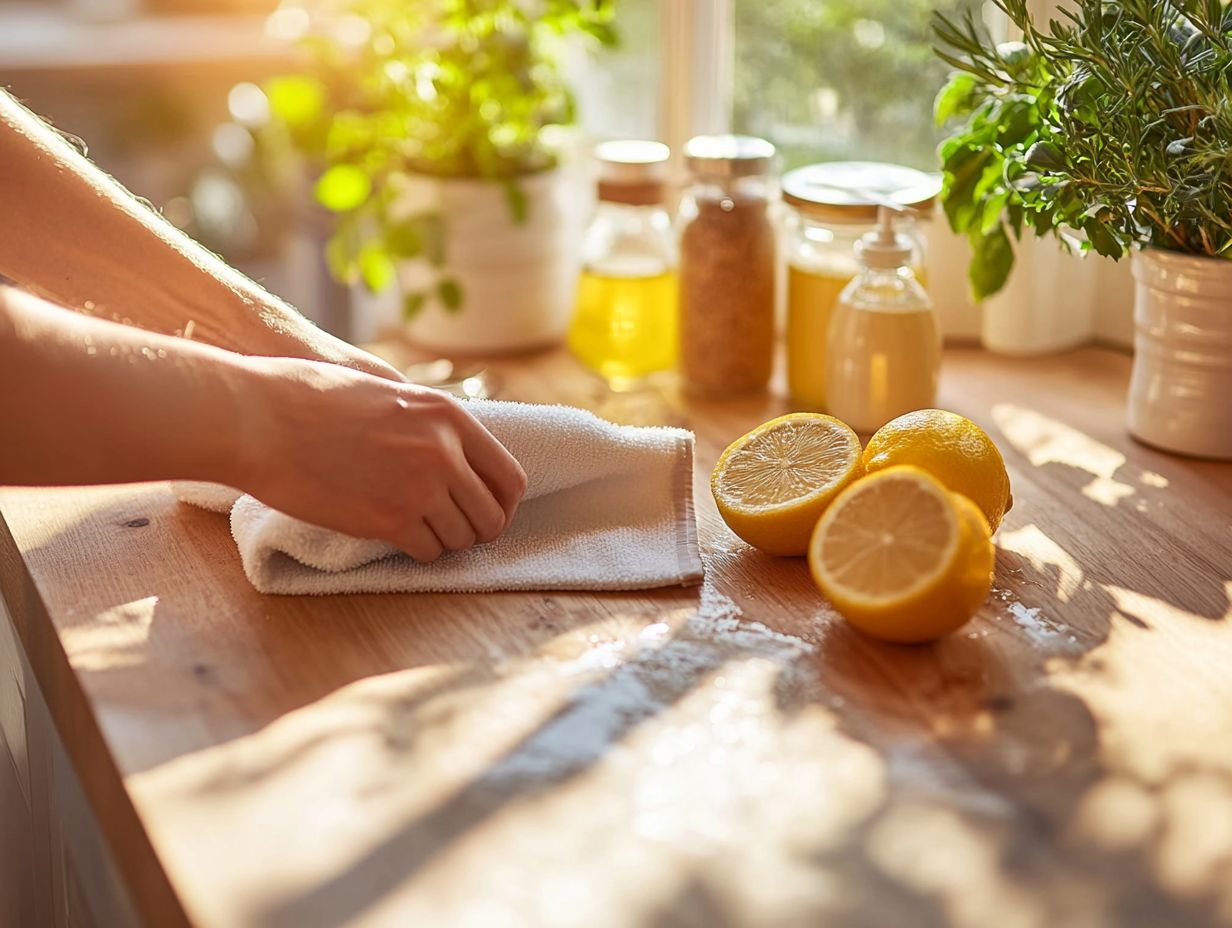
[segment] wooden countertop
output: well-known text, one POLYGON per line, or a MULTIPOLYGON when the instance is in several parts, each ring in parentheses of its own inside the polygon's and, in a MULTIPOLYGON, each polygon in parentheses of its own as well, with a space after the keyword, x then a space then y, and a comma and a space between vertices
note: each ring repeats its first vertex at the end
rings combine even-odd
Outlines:
MULTIPOLYGON (((244 580, 223 518, 176 505, 164 485, 0 493, 0 585, 74 763, 149 925, 322 927, 327 925, 638 926, 1182 926, 1232 923, 1232 466, 1184 460, 1133 443, 1123 428, 1129 358, 1096 348, 1040 360, 1013 360, 966 348, 947 352, 940 404, 976 418, 1003 448, 1017 501, 999 533, 996 590, 975 622, 936 646, 883 646, 845 627, 813 589, 802 561, 772 559, 742 545, 718 521, 705 482, 725 443, 784 407, 773 399, 622 412, 683 422, 697 430, 700 533, 709 576, 705 587, 632 594, 409 595, 288 598, 258 596, 244 580)), ((499 366, 505 397, 603 406, 602 393, 562 354, 499 366)))

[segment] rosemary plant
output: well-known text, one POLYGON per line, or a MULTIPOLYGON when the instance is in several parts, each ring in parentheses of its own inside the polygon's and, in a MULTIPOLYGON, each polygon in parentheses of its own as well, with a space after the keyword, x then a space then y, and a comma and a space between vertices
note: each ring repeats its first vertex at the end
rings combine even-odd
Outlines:
POLYGON ((953 230, 968 235, 975 253, 969 273, 974 295, 980 300, 1002 288, 1013 263, 1013 244, 1025 228, 1039 235, 1054 233, 1115 259, 1134 247, 1154 247, 1197 255, 1232 257, 1232 8, 1219 0, 1076 0, 1042 30, 1027 12, 1027 0, 992 0, 1022 35, 1022 42, 995 44, 969 15, 959 21, 938 14, 933 24, 938 56, 957 69, 935 100, 938 124, 959 116, 965 120, 940 148, 944 179, 941 201, 953 230))

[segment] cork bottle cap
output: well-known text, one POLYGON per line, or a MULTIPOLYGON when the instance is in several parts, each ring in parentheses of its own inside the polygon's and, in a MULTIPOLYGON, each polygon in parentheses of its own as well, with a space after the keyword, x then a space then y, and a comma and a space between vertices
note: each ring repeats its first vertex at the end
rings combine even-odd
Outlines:
POLYGON ((601 200, 632 205, 657 205, 665 200, 668 161, 671 150, 663 143, 646 140, 616 140, 599 144, 593 152, 599 166, 598 195, 601 200))

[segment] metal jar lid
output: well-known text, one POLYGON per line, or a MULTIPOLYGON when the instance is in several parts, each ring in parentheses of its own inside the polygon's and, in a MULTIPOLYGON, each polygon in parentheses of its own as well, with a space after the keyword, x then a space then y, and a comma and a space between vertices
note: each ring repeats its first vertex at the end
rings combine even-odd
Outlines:
POLYGON ((687 142, 684 149, 685 164, 694 177, 705 180, 722 180, 768 173, 772 168, 776 150, 773 144, 761 138, 739 135, 695 136, 687 142))
POLYGON ((664 201, 670 150, 664 143, 646 140, 615 140, 598 144, 593 153, 599 166, 598 195, 601 200, 636 205, 654 205, 664 201))
POLYGON ((875 162, 830 162, 805 166, 786 173, 782 180, 783 200, 810 217, 839 222, 876 222, 879 202, 887 201, 925 213, 931 211, 941 187, 941 177, 899 165, 875 162))

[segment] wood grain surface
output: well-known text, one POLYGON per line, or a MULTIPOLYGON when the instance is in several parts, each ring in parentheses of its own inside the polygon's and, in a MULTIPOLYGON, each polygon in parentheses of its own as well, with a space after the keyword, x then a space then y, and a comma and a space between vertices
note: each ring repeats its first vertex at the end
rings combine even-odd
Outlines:
POLYGON ((1232 924, 1232 466, 1184 460, 1133 443, 1123 429, 1129 358, 1096 348, 1041 360, 1013 360, 959 348, 946 355, 941 403, 985 425, 1007 457, 1016 502, 999 533, 995 591, 974 622, 936 645, 908 648, 879 644, 847 628, 813 589, 803 561, 768 558, 740 543, 718 520, 705 481, 722 446, 786 406, 774 397, 691 405, 665 395, 610 396, 561 353, 494 366, 503 398, 578 403, 624 421, 683 423, 698 432, 696 493, 708 579, 704 587, 631 594, 408 595, 289 598, 259 596, 244 581, 224 518, 176 505, 165 486, 2 492, 0 506, 13 537, 0 536, 0 586, 80 776, 150 925, 300 928, 345 924, 392 926, 997 926, 1001 928, 1164 928, 1232 924))

